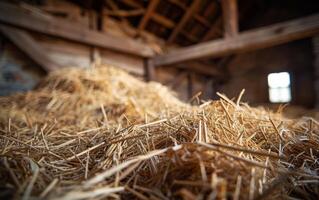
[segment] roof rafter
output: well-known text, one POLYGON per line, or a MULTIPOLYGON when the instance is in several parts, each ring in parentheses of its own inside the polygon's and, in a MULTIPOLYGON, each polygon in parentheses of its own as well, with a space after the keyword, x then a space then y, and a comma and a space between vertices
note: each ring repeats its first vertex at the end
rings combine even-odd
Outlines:
POLYGON ((138 26, 138 30, 143 30, 145 27, 148 21, 151 17, 155 10, 159 2, 159 0, 151 0, 145 13, 138 26))
POLYGON ((168 39, 168 42, 172 42, 176 37, 180 31, 191 17, 192 17, 197 8, 199 7, 201 0, 194 0, 191 5, 189 9, 187 9, 181 20, 179 22, 176 27, 171 34, 168 39))

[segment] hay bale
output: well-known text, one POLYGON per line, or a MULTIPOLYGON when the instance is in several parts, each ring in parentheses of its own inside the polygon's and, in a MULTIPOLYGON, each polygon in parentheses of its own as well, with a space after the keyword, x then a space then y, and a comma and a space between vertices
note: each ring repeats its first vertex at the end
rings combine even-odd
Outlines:
POLYGON ((102 198, 177 199, 210 198, 225 199, 229 198, 240 199, 272 198, 279 199, 291 197, 306 198, 315 198, 318 193, 319 123, 310 117, 294 120, 285 118, 279 113, 270 112, 262 108, 252 108, 238 99, 236 103, 222 95, 220 100, 205 103, 196 107, 179 101, 171 91, 157 83, 145 83, 118 69, 108 66, 101 66, 93 69, 66 69, 52 73, 40 83, 34 91, 0 98, 0 114, 1 186, 7 193, 1 194, 21 198, 38 197, 52 199, 90 199, 102 198))

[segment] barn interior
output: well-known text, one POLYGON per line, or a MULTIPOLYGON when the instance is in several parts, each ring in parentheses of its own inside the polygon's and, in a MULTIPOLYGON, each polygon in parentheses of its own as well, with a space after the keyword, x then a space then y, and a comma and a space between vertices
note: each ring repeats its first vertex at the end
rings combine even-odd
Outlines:
POLYGON ((0 2, 0 122, 0 149, 1 153, 0 172, 0 197, 24 199, 38 198, 67 199, 240 199, 316 199, 319 194, 319 110, 319 2, 315 0, 301 1, 295 0, 63 0, 5 0, 0 2), (237 172, 232 176, 228 176, 233 170, 237 172))

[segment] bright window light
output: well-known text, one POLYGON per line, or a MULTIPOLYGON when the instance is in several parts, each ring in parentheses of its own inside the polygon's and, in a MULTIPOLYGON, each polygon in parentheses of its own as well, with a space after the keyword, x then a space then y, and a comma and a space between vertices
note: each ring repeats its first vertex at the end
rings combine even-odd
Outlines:
POLYGON ((283 103, 290 102, 291 100, 291 95, 290 80, 290 76, 288 72, 282 72, 278 73, 270 73, 268 76, 269 96, 269 98, 270 102, 275 103, 283 103))

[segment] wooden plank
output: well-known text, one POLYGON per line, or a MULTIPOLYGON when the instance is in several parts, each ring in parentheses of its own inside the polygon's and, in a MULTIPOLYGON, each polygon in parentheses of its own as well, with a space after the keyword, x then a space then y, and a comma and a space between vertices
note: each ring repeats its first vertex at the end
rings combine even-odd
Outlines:
POLYGON ((187 89, 188 99, 191 99, 193 96, 193 80, 192 80, 193 78, 191 73, 188 73, 187 76, 187 89))
POLYGON ((181 33, 180 34, 187 38, 187 39, 193 43, 196 43, 200 40, 198 38, 190 34, 190 33, 183 30, 179 32, 181 33))
POLYGON ((146 11, 143 17, 138 26, 138 30, 143 30, 145 27, 148 21, 151 17, 156 8, 157 4, 158 6, 159 0, 150 0, 150 2, 146 11))
POLYGON ((179 22, 176 27, 171 34, 168 39, 168 43, 169 42, 175 41, 174 40, 178 34, 184 26, 193 15, 197 8, 199 7, 201 0, 194 0, 191 5, 189 9, 187 9, 181 20, 179 22))
POLYGON ((145 63, 146 79, 148 81, 156 81, 156 77, 157 79, 156 74, 155 67, 154 63, 152 59, 145 59, 144 63, 145 63))
POLYGON ((152 15, 152 19, 162 25, 166 27, 166 28, 170 28, 170 29, 174 27, 175 27, 175 23, 171 20, 159 14, 155 13, 152 15))
POLYGON ((208 31, 207 31, 202 39, 203 43, 205 41, 207 41, 219 35, 220 35, 221 31, 222 19, 221 17, 218 17, 214 23, 208 31))
POLYGON ((74 41, 108 49, 116 50, 117 51, 127 53, 144 57, 149 57, 153 55, 153 50, 147 46, 132 39, 126 38, 121 38, 105 33, 99 33, 101 32, 85 29, 73 22, 72 23, 66 20, 62 20, 51 16, 37 13, 27 10, 21 8, 10 4, 1 2, 0 5, 0 20, 2 23, 6 23, 17 26, 27 29, 54 36, 60 37, 74 41))
POLYGON ((122 2, 129 6, 133 7, 134 8, 142 8, 142 7, 139 3, 138 1, 132 0, 122 0, 122 2))
POLYGON ((319 34, 312 38, 312 43, 314 59, 313 63, 314 71, 314 82, 313 80, 314 85, 314 89, 316 94, 315 105, 316 108, 319 109, 319 34))
POLYGON ((106 64, 114 66, 125 70, 131 73, 136 75, 143 76, 145 75, 144 68, 144 62, 143 58, 137 56, 120 53, 109 50, 103 49, 104 50, 100 50, 101 60, 102 64, 106 64))
POLYGON ((56 69, 61 68, 61 66, 53 62, 47 55, 45 50, 30 36, 27 32, 11 27, 4 25, 0 25, 0 31, 8 38, 18 47, 33 60, 47 71, 55 70, 56 69))
POLYGON ((61 66, 69 66, 83 68, 89 67, 91 63, 91 59, 90 58, 92 47, 87 45, 75 42, 49 36, 37 33, 32 33, 31 35, 34 39, 43 49, 45 53, 50 59, 56 63, 61 66))
POLYGON ((176 75, 172 81, 170 81, 164 85, 168 85, 168 86, 173 89, 177 88, 177 86, 181 85, 181 83, 185 78, 186 76, 187 78, 187 73, 184 71, 185 72, 179 71, 177 75, 176 75))
POLYGON ((117 11, 113 10, 112 11, 110 10, 106 10, 108 9, 103 10, 103 15, 111 16, 126 17, 136 16, 143 15, 145 11, 145 10, 141 8, 142 9, 128 10, 115 10, 117 11))
POLYGON ((224 39, 220 39, 208 42, 206 42, 175 50, 162 55, 153 57, 155 66, 165 65, 208 57, 214 57, 228 55, 241 52, 245 52, 269 47, 312 36, 319 33, 319 14, 315 14, 310 16, 265 27, 244 32, 235 37, 224 39))
POLYGON ((238 33, 238 23, 237 4, 237 0, 223 0, 221 1, 223 13, 224 32, 224 34, 225 38, 232 37, 236 36, 238 33))
POLYGON ((82 44, 57 38, 53 38, 48 36, 38 34, 33 37, 37 39, 37 43, 41 45, 49 58, 57 63, 62 66, 87 67, 94 62, 94 59, 90 60, 90 57, 94 58, 96 52, 99 58, 95 60, 104 64, 111 65, 125 70, 135 75, 144 76, 144 67, 143 58, 141 57, 100 48, 93 48, 89 46, 82 44))
POLYGON ((219 76, 219 77, 223 76, 223 73, 217 69, 217 66, 211 65, 206 64, 198 62, 186 62, 188 63, 175 65, 178 68, 182 69, 186 69, 190 71, 192 71, 199 74, 210 76, 215 76, 213 77, 219 76))
POLYGON ((209 21, 205 18, 204 17, 199 15, 195 15, 195 17, 194 15, 195 19, 203 25, 207 27, 211 27, 211 25, 209 21))

